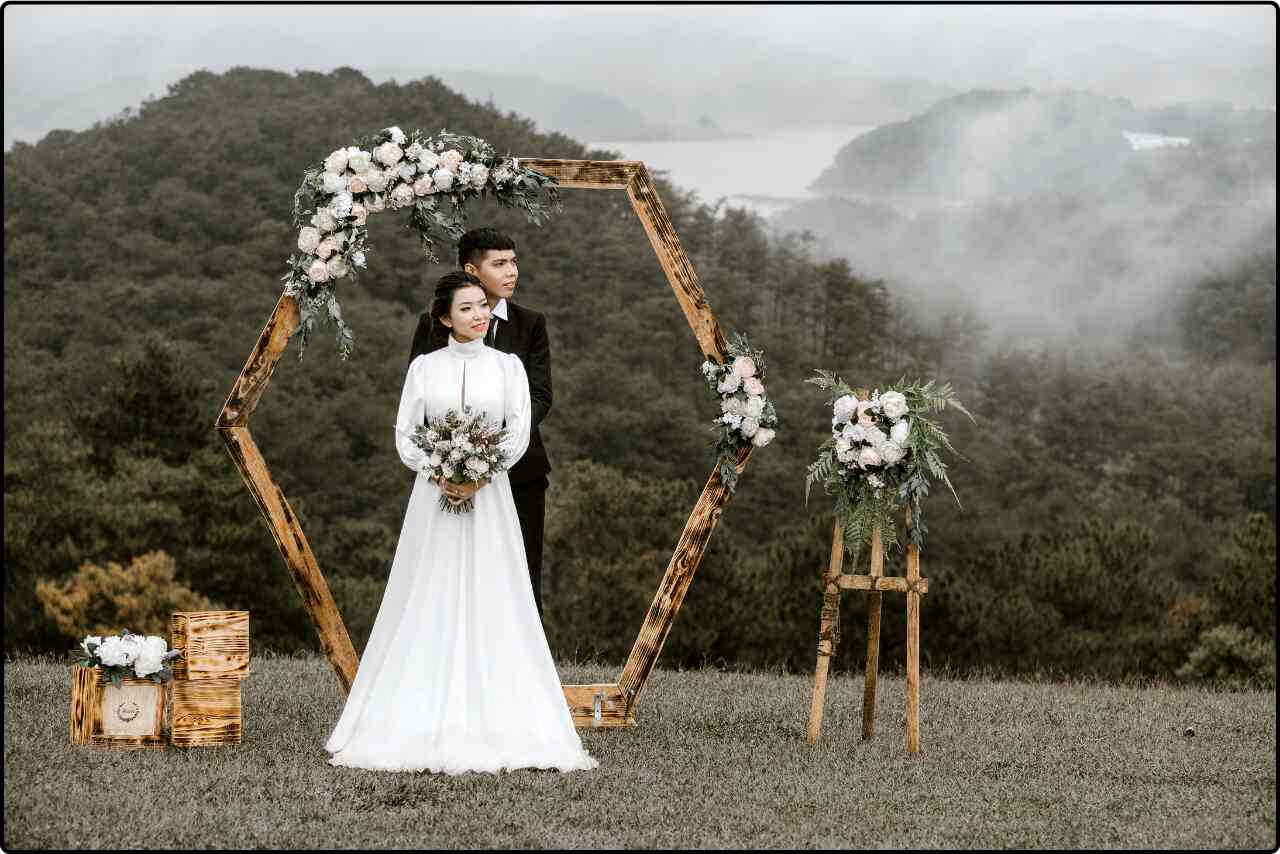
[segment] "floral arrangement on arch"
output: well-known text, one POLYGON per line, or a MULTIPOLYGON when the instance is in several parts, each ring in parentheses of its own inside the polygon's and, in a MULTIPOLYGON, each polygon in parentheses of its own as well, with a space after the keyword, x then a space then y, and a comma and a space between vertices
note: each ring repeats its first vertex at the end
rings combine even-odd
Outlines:
POLYGON ((886 550, 899 544, 896 525, 896 511, 905 506, 911 508, 911 541, 921 551, 926 529, 921 502, 929 493, 929 474, 945 482, 960 505, 939 453, 944 449, 956 453, 943 429, 925 414, 942 411, 950 405, 974 420, 953 393, 950 385, 900 381, 888 389, 859 395, 832 371, 817 370, 817 376, 805 381, 830 392, 827 403, 833 407, 831 435, 819 448, 818 458, 809 465, 806 480, 805 503, 813 483, 821 483, 826 493, 835 497, 835 512, 844 529, 846 541, 854 545, 866 543, 878 527, 886 550))
POLYGON ((716 451, 721 480, 732 494, 735 490, 738 477, 736 462, 740 450, 748 445, 764 447, 775 438, 778 421, 774 404, 768 399, 763 381, 765 370, 765 359, 762 351, 751 347, 745 336, 736 333, 730 336, 725 364, 719 364, 709 359, 702 364, 701 371, 709 386, 720 395, 721 413, 713 422, 713 429, 717 430, 716 451))
POLYGON ((168 662, 183 655, 180 650, 168 650, 166 640, 159 636, 144 636, 130 633, 126 627, 119 636, 86 636, 78 648, 71 650, 71 655, 75 663, 87 668, 100 667, 117 688, 122 686, 124 676, 143 679, 149 677, 156 682, 163 683, 171 681, 172 677, 168 662))
POLYGON ((299 304, 302 352, 319 318, 327 318, 337 325, 337 343, 342 359, 349 358, 354 337, 343 319, 335 293, 336 282, 366 267, 368 249, 367 216, 386 210, 408 209, 411 213, 409 227, 416 230, 428 261, 438 263, 431 231, 440 229, 455 241, 465 232, 465 202, 480 196, 491 196, 502 205, 522 210, 533 224, 540 225, 559 204, 555 179, 519 165, 518 158, 498 157, 491 145, 479 137, 451 134, 444 130, 433 137, 416 130, 407 134, 394 125, 332 152, 322 163, 306 172, 294 197, 292 224, 298 228, 297 253, 289 257, 284 291, 299 304))

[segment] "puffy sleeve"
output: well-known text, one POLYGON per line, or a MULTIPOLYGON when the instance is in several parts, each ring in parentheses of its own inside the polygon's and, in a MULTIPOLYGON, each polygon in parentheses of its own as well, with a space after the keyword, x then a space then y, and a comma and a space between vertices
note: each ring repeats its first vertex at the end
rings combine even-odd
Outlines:
POLYGON ((424 384, 421 380, 422 357, 418 357, 411 363, 407 372, 395 424, 395 440, 398 453, 403 463, 412 470, 419 471, 419 465, 427 455, 411 441, 415 426, 423 423, 425 411, 424 384))
POLYGON ((502 354, 505 362, 505 400, 504 425, 508 434, 501 447, 506 451, 508 467, 514 465, 525 453, 529 445, 531 430, 531 400, 528 377, 523 365, 517 356, 510 354, 502 354))

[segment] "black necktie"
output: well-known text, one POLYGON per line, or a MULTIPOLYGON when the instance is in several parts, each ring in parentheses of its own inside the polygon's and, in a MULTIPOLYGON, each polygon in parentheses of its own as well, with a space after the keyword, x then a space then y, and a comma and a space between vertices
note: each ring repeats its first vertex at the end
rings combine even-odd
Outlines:
POLYGON ((488 340, 486 343, 491 347, 496 347, 496 331, 499 318, 495 315, 492 319, 488 336, 488 340))

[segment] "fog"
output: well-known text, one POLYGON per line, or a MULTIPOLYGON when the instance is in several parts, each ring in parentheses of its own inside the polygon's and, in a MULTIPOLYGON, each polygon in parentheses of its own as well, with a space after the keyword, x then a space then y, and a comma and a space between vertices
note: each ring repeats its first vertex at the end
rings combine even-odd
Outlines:
POLYGON ((693 126, 706 115, 726 130, 749 133, 778 124, 868 124, 907 116, 891 115, 895 96, 874 98, 870 82, 896 81, 898 97, 922 108, 942 94, 974 88, 1075 87, 1150 104, 1201 98, 1227 99, 1239 106, 1275 106, 1275 8, 1268 6, 997 7, 685 6, 451 6, 417 7, 354 4, 333 6, 5 6, 4 144, 37 141, 52 128, 78 130, 165 91, 166 85, 199 68, 217 72, 238 65, 293 71, 352 66, 378 81, 467 71, 509 74, 612 96, 655 123, 693 126))

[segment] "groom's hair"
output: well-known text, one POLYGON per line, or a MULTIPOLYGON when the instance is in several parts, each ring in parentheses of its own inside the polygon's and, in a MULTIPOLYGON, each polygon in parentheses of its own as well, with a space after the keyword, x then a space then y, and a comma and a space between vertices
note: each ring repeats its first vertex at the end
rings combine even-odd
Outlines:
POLYGON ((485 252, 493 250, 515 250, 516 246, 511 237, 495 228, 489 227, 484 227, 467 231, 458 241, 458 265, 461 269, 468 263, 479 265, 483 259, 485 252))

